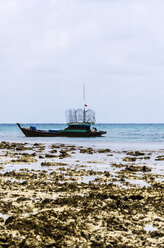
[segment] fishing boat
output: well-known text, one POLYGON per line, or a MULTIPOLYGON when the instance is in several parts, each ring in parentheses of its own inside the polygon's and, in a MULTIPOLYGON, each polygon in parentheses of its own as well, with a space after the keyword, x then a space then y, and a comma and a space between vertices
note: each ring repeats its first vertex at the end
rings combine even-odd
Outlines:
POLYGON ((90 128, 91 125, 88 123, 69 123, 67 128, 66 128, 62 130, 40 130, 33 126, 30 126, 30 128, 23 128, 18 122, 17 124, 18 126, 26 137, 99 137, 106 133, 106 131, 99 131, 95 128, 90 128))
POLYGON ((68 123, 66 128, 61 130, 41 130, 36 128, 36 126, 31 126, 27 128, 22 127, 18 122, 17 124, 18 126, 26 137, 99 137, 107 133, 104 131, 98 130, 94 127, 90 128, 95 122, 95 113, 94 111, 90 109, 86 110, 86 106, 85 104, 84 110, 80 109, 75 110, 73 109, 67 111, 66 113, 66 117, 69 122, 68 123))
POLYGON ((41 130, 36 128, 36 126, 31 126, 27 128, 22 127, 18 122, 17 124, 18 126, 26 137, 99 137, 107 133, 104 131, 98 130, 94 127, 90 127, 95 124, 95 111, 91 110, 92 109, 87 109, 87 105, 85 103, 85 89, 84 92, 84 108, 75 110, 76 109, 71 109, 67 111, 66 112, 67 126, 65 129, 59 130, 41 130))

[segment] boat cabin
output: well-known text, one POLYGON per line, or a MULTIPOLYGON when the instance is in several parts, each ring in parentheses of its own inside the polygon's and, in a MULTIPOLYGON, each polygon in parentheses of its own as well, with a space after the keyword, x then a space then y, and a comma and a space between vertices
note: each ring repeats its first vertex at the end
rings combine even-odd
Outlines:
POLYGON ((91 125, 90 124, 82 123, 69 123, 67 128, 64 129, 67 130, 77 130, 75 131, 79 130, 83 130, 90 131, 90 127, 91 125))

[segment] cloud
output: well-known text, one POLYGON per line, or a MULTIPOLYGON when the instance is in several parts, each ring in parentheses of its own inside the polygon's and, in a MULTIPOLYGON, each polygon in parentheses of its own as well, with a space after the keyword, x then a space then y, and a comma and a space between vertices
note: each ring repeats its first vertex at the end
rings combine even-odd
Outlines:
POLYGON ((163 122, 164 120, 161 114, 164 101, 161 95, 164 80, 163 71, 164 60, 163 55, 164 49, 163 44, 164 40, 163 27, 164 19, 163 12, 164 2, 159 0, 155 1, 140 0, 124 1, 119 0, 115 1, 81 0, 58 0, 8 0, 0 2, 0 81, 2 85, 0 103, 3 104, 8 99, 1 117, 2 122, 10 122, 17 121, 57 122, 64 121, 64 111, 69 107, 79 107, 82 103, 82 83, 86 83, 88 101, 90 106, 97 109, 98 122, 127 122, 131 121, 152 122, 163 122), (40 109, 49 110, 45 118, 40 109), (112 114, 106 114, 112 105, 112 114), (138 113, 132 115, 133 109, 138 113), (155 108, 160 111, 157 115, 155 108), (21 115, 25 108, 26 113, 21 115), (14 111, 10 108, 14 105, 14 111), (52 116, 52 112, 57 114, 52 116))

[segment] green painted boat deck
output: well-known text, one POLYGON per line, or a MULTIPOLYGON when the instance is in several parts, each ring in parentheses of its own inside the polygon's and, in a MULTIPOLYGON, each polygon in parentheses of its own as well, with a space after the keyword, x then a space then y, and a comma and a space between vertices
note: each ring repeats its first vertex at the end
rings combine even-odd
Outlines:
POLYGON ((69 129, 71 130, 60 130, 60 132, 79 132, 84 133, 88 131, 86 130, 77 130, 79 129, 75 130, 69 129))

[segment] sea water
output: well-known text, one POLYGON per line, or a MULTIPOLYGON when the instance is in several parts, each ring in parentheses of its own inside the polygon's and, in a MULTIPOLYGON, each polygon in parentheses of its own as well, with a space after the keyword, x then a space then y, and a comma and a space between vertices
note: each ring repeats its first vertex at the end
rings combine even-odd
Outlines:
MULTIPOLYGON (((101 137, 80 138, 58 137, 25 137, 21 131, 16 124, 0 124, 0 141, 17 142, 29 142, 58 143, 64 143, 78 145, 87 146, 110 147, 132 148, 136 148, 164 149, 164 124, 105 124, 104 123, 93 125, 99 130, 107 131, 107 134, 101 137)), ((36 126, 37 129, 50 130, 58 130, 63 129, 67 126, 64 124, 49 124, 31 123, 29 124, 22 124, 22 127, 28 127, 32 125, 36 126)))

